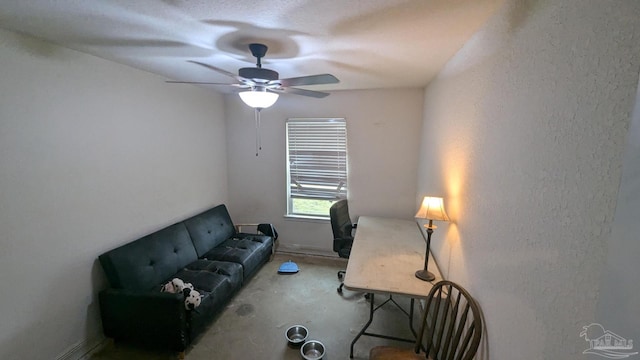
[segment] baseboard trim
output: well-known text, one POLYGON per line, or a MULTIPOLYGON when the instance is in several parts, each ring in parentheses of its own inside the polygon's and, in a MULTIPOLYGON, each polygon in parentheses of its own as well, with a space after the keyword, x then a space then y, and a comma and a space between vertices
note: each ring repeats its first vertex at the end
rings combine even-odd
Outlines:
POLYGON ((75 344, 69 348, 63 353, 55 358, 57 360, 88 360, 91 356, 99 351, 108 344, 108 339, 104 337, 98 337, 100 338, 88 339, 79 342, 75 344))
POLYGON ((332 252, 328 252, 326 249, 317 247, 305 246, 298 245, 284 244, 280 243, 277 247, 276 253, 282 253, 312 256, 320 256, 325 257, 338 258, 336 254, 332 252))

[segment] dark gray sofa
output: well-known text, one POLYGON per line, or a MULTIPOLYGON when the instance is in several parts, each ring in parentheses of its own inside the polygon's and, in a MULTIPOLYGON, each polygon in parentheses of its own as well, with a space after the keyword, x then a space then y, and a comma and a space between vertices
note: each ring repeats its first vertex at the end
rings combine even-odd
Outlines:
POLYGON ((99 259, 111 287, 99 293, 100 307, 104 333, 109 338, 183 353, 188 345, 207 327, 214 317, 249 278, 257 272, 270 258, 273 251, 274 238, 270 235, 238 233, 224 204, 219 205, 202 213, 100 255, 99 259), (190 312, 185 309, 183 295, 161 292, 161 285, 176 277, 190 283, 203 295, 200 307, 190 312))

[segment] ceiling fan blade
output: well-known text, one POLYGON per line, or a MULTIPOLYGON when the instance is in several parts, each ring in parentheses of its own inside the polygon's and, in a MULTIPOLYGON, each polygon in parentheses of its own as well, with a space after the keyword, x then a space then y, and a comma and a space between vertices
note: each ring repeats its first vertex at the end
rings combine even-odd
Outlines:
POLYGON ((317 74, 319 75, 314 75, 282 79, 278 80, 274 80, 274 82, 278 82, 284 87, 296 86, 313 85, 331 84, 335 83, 339 83, 339 80, 334 76, 330 74, 317 74))
POLYGON ((267 89, 270 91, 281 92, 290 93, 294 94, 317 98, 322 98, 326 97, 330 95, 330 93, 316 91, 294 88, 278 88, 276 89, 267 89))
POLYGON ((197 62, 199 61, 188 60, 189 62, 202 66, 220 73, 233 78, 242 83, 247 83, 254 84, 252 83, 254 82, 249 79, 240 76, 219 68, 205 63, 197 62))
POLYGON ((250 85, 237 84, 231 83, 221 83, 209 82, 189 81, 179 81, 167 80, 166 83, 185 84, 191 84, 212 85, 221 85, 225 86, 244 87, 250 87, 250 85))

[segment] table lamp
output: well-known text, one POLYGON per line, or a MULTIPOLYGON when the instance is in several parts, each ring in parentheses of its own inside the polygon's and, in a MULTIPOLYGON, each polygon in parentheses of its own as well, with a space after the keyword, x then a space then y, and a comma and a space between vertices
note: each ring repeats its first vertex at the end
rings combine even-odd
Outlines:
MULTIPOLYGON (((434 220, 439 221, 449 221, 449 218, 444 210, 443 199, 439 197, 431 197, 425 196, 419 209, 415 216, 416 219, 424 219, 429 220, 429 223, 423 226, 427 228, 426 251, 424 265, 424 269, 416 271, 415 276, 420 279, 426 281, 431 281, 435 279, 435 275, 428 271, 428 261, 429 257, 431 236, 435 228, 437 228, 433 223, 434 220)), ((418 226, 420 226, 420 222, 417 220, 418 226)), ((424 234, 421 230, 421 233, 424 238, 424 234)))

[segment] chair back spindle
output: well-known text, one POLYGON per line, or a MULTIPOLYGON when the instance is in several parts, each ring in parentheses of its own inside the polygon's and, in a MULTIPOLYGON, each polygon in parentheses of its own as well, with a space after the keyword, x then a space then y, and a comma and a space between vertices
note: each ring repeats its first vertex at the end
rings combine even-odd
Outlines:
POLYGON ((465 289, 455 283, 445 280, 436 284, 432 289, 428 297, 425 308, 425 314, 414 350, 417 354, 423 347, 433 360, 469 360, 473 358, 479 346, 482 333, 482 322, 479 307, 475 301, 465 289), (423 340, 427 342, 423 345, 423 340))

